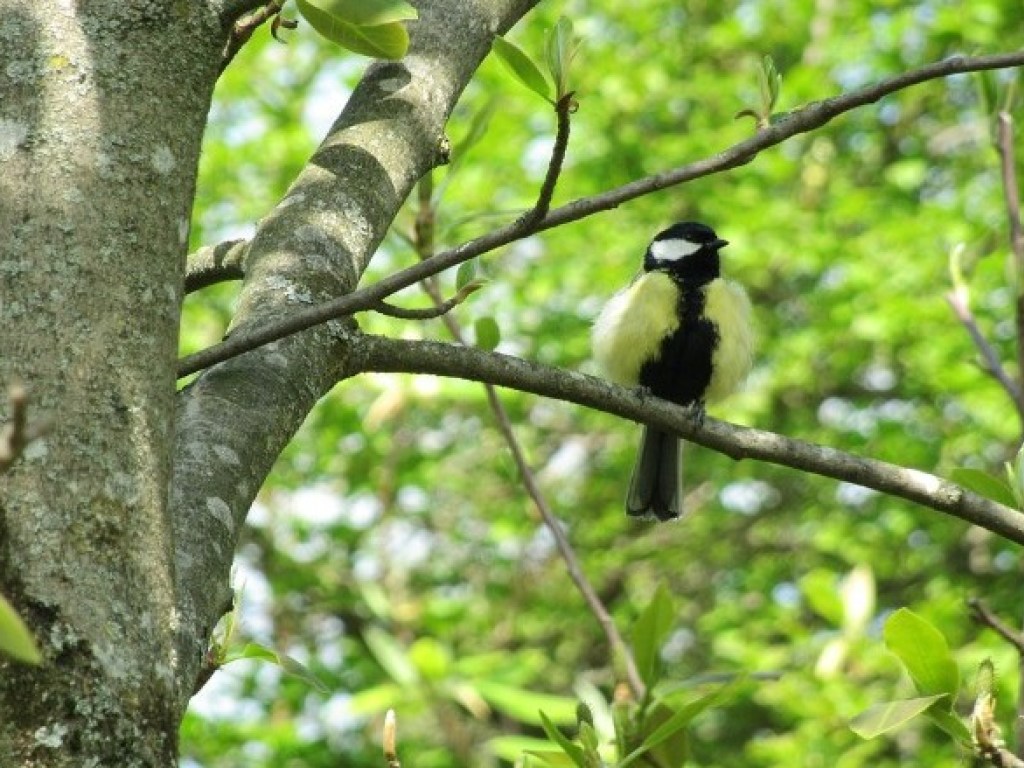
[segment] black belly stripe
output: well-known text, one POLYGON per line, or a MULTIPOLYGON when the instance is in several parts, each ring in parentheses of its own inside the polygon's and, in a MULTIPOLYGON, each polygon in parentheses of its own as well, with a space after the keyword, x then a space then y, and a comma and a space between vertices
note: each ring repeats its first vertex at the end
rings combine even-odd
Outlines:
POLYGON ((704 316, 706 293, 699 287, 692 288, 680 285, 680 295, 676 308, 680 323, 678 329, 664 339, 661 345, 658 359, 647 363, 641 369, 639 380, 641 385, 648 388, 656 396, 681 405, 686 405, 702 400, 710 382, 712 371, 712 355, 718 340, 717 327, 704 316))

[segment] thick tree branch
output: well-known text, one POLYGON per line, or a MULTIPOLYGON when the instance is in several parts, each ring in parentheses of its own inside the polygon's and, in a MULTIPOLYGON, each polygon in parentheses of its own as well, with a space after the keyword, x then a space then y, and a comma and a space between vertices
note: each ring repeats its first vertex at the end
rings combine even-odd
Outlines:
POLYGON ((397 340, 373 336, 354 337, 353 366, 360 371, 422 373, 480 381, 567 401, 656 426, 736 459, 755 459, 856 484, 908 500, 984 528, 1019 544, 1024 544, 1024 514, 973 493, 945 479, 930 474, 760 430, 728 424, 708 417, 698 424, 691 411, 584 374, 560 370, 505 355, 435 342, 397 340))
POLYGON ((597 195, 577 200, 553 210, 537 222, 521 219, 389 276, 376 283, 335 299, 292 313, 285 317, 236 335, 219 344, 182 359, 177 374, 182 377, 316 325, 371 308, 382 299, 425 278, 529 235, 617 207, 623 203, 651 193, 748 163, 762 150, 775 146, 792 137, 821 127, 840 115, 922 82, 960 73, 1024 65, 1024 51, 978 57, 955 56, 845 94, 807 105, 786 115, 754 136, 712 156, 675 169, 641 179, 597 195))
POLYGON ((213 246, 203 246, 187 257, 184 291, 188 294, 220 282, 243 279, 244 275, 243 263, 249 244, 249 240, 240 239, 225 241, 213 246))
MULTIPOLYGON (((534 0, 417 0, 418 22, 409 25, 410 49, 402 61, 371 63, 319 148, 291 185, 284 199, 262 218, 245 254, 244 277, 229 332, 232 339, 312 304, 353 290, 414 183, 441 160, 438 144, 445 123, 461 93, 488 52, 494 35, 502 33, 532 7, 534 0)), ((251 502, 274 462, 315 403, 341 378, 348 376, 348 323, 330 323, 209 370, 179 392, 174 429, 174 458, 169 507, 178 557, 175 578, 180 633, 177 644, 186 701, 201 670, 202 657, 226 596, 233 553, 251 502)))

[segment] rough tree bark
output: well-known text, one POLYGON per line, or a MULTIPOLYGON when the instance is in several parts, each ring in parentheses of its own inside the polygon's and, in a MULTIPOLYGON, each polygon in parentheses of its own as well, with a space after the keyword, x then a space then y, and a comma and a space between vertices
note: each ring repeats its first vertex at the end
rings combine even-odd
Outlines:
MULTIPOLYGON (((36 633, 46 660, 40 669, 0 660, 0 766, 166 766, 175 764, 178 724, 196 684, 210 631, 225 607, 232 554, 246 512, 269 468, 314 403, 348 372, 346 325, 337 322, 218 365, 176 396, 174 378, 184 259, 200 141, 230 17, 248 4, 151 0, 96 0, 86 3, 17 0, 0 15, 0 187, 0 386, 18 380, 30 387, 34 414, 50 414, 55 425, 0 481, 0 587, 36 633)), ((372 65, 317 153, 276 210, 264 220, 247 255, 245 282, 234 330, 354 288, 403 199, 420 176, 437 162, 444 122, 491 42, 532 6, 532 0, 422 1, 409 55, 402 62, 372 65)))

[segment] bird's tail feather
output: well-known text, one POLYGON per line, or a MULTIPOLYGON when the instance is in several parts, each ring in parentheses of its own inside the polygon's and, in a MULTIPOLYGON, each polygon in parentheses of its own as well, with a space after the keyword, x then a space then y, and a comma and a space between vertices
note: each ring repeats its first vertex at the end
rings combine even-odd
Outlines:
POLYGON ((632 516, 644 516, 652 513, 660 520, 669 520, 680 516, 682 511, 681 466, 681 442, 676 436, 645 425, 627 499, 627 513, 632 516))

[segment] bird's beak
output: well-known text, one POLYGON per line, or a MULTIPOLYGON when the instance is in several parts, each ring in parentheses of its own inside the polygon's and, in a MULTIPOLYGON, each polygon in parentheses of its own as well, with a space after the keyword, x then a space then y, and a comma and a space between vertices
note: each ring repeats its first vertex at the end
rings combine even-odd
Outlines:
POLYGON ((719 238, 713 242, 713 247, 717 249, 725 246, 729 244, 729 241, 719 238))

